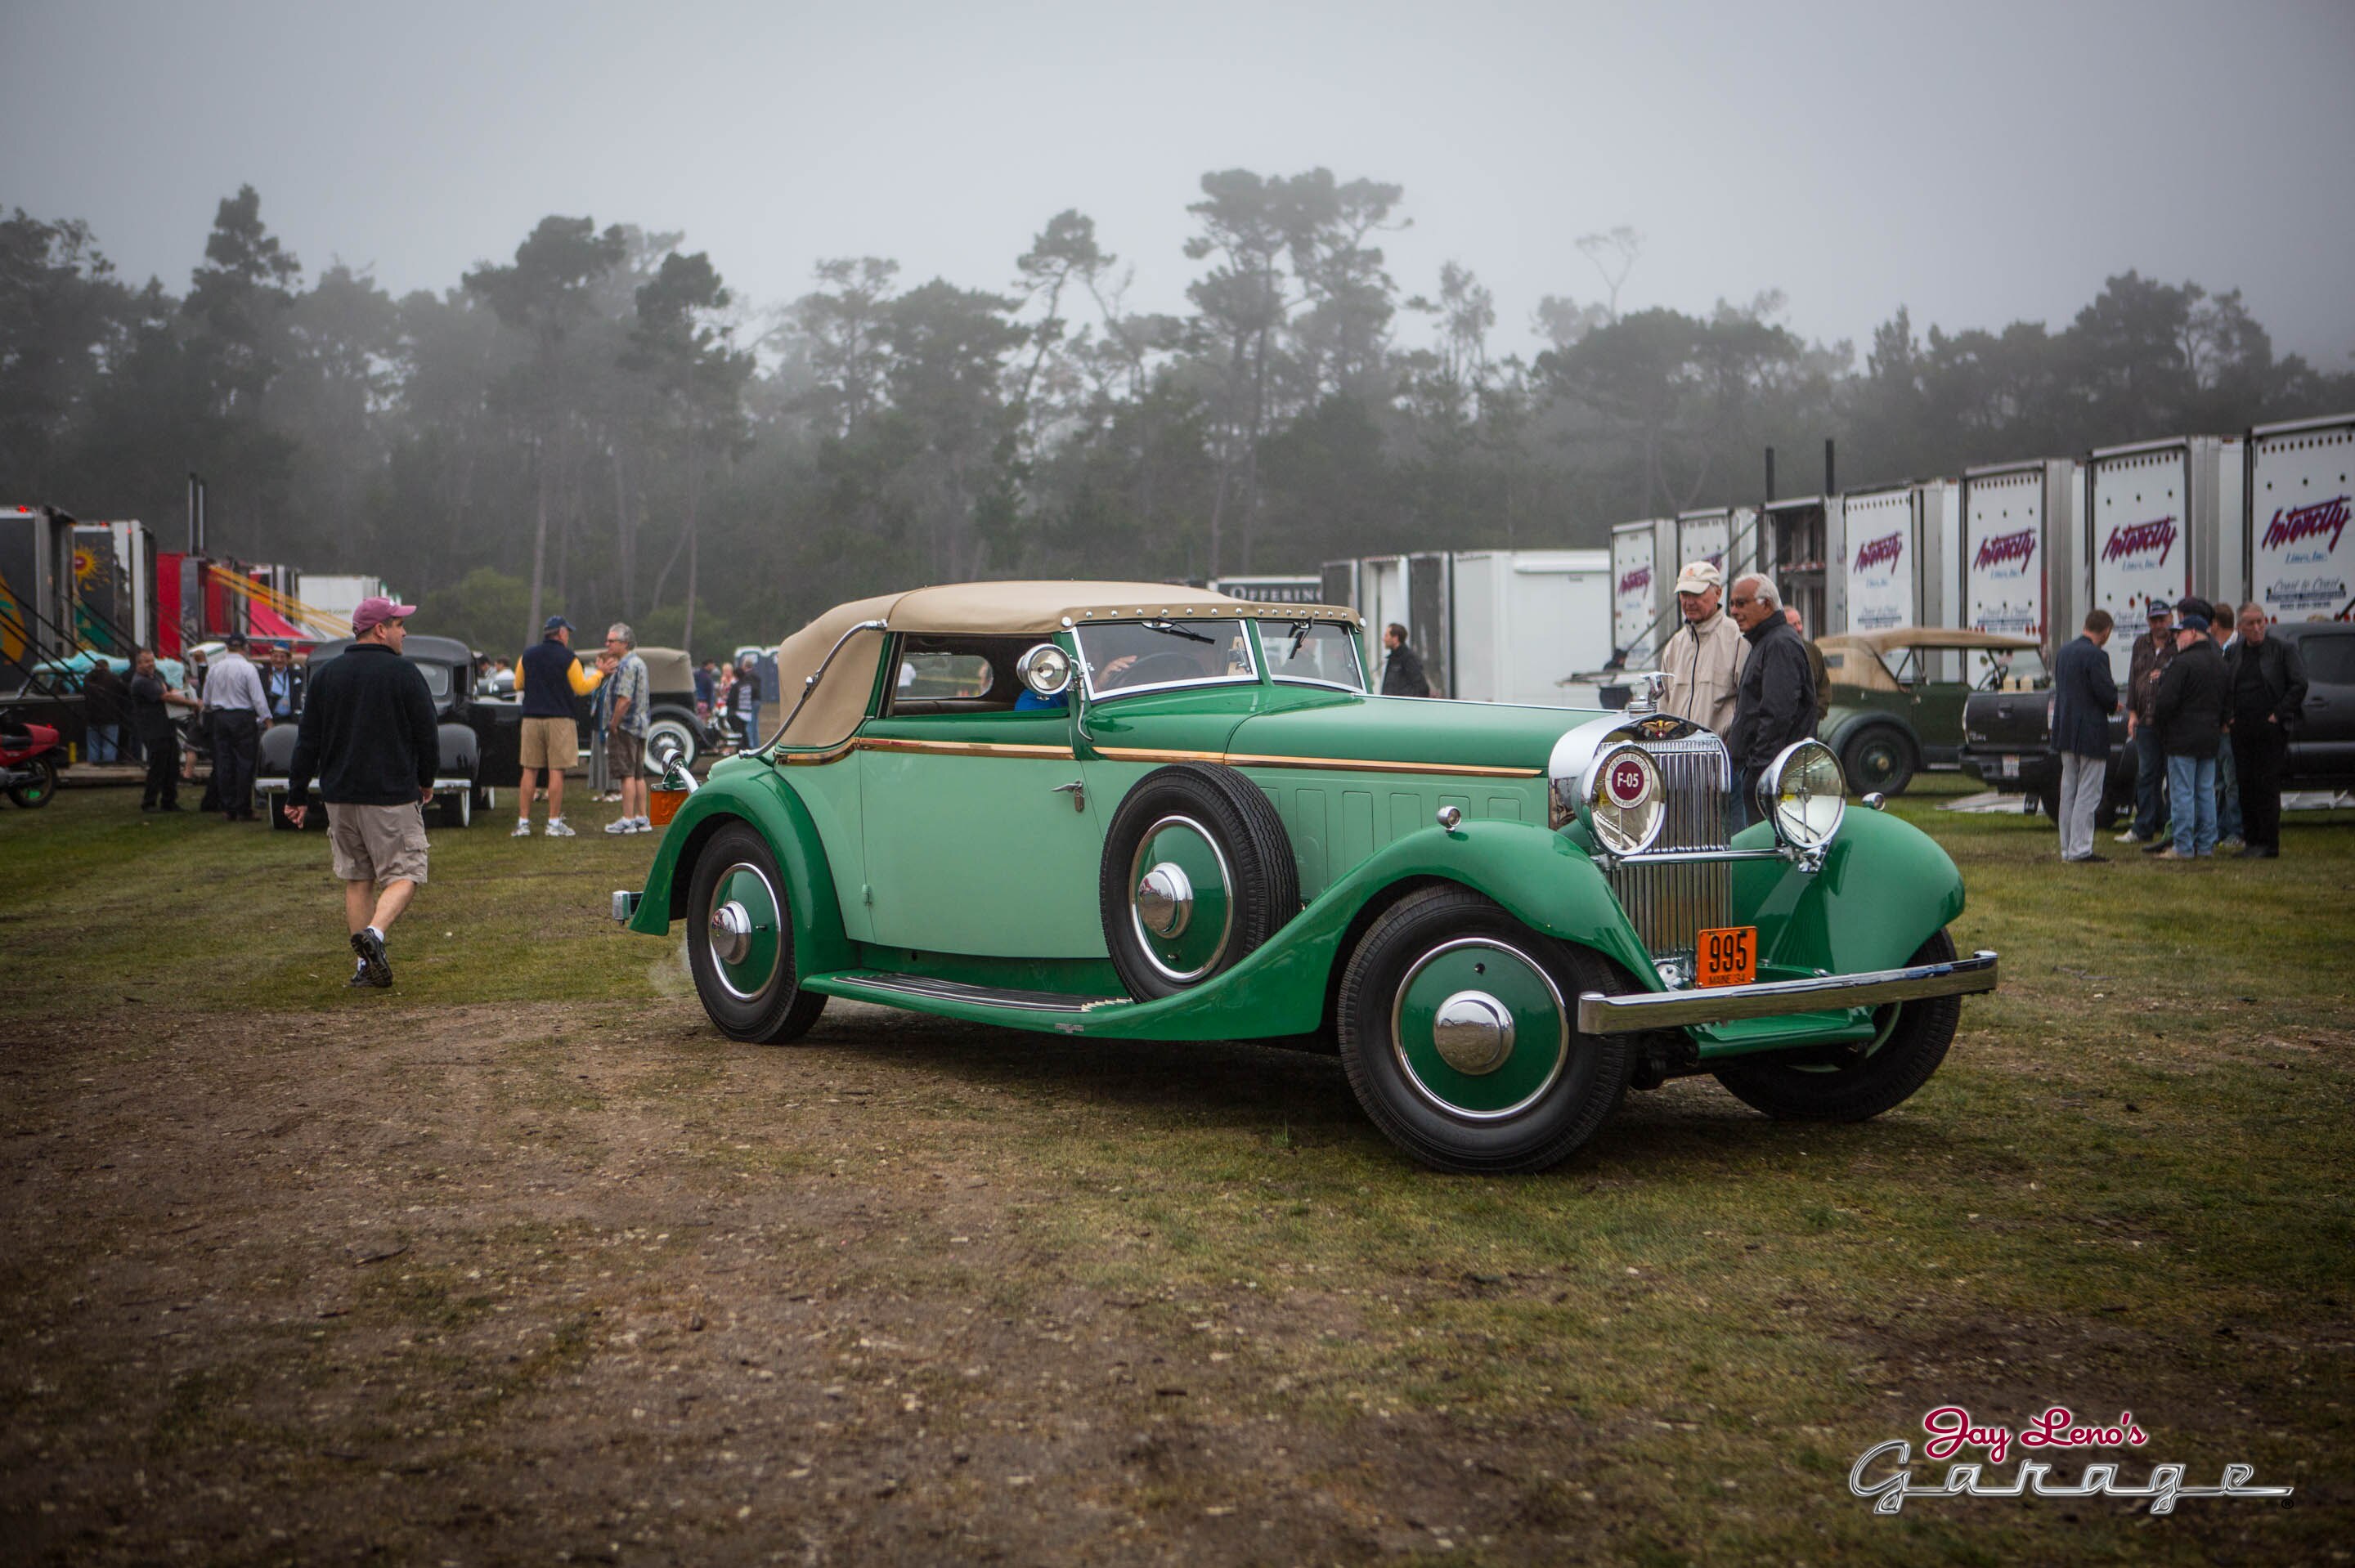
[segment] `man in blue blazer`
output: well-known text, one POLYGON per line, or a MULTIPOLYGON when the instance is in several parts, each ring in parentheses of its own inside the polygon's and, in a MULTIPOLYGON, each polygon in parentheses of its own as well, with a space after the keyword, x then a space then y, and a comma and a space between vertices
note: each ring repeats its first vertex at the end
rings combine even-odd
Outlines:
POLYGON ((2116 683, 2104 648, 2113 633, 2115 620, 2107 611, 2094 608, 2084 620, 2083 634, 2062 648, 2056 660, 2051 744, 2061 764, 2058 822, 2062 861, 2073 863, 2105 863, 2106 858, 2094 853, 2095 820, 2105 788, 2110 746, 2109 721, 2119 702, 2116 683))

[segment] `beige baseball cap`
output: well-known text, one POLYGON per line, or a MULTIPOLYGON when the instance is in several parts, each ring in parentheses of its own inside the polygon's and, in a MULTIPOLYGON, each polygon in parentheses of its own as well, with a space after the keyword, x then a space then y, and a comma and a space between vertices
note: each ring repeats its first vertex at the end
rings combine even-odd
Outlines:
POLYGON ((1701 595, 1710 588, 1722 587, 1722 575, 1716 565, 1704 560, 1688 563, 1682 567, 1675 585, 1675 593, 1701 595))

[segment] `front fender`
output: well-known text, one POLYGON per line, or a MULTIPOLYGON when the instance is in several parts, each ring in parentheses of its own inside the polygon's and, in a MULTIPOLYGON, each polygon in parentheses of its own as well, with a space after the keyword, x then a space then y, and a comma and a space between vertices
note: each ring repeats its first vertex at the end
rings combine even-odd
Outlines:
MULTIPOLYGON (((1934 839, 1901 818, 1870 810, 1847 810, 1820 870, 1811 874, 1782 861, 1742 861, 1733 863, 1732 897, 1736 921, 1759 927, 1761 967, 1781 971, 1850 973, 1898 967, 1909 962, 1922 943, 1963 913, 1964 882, 1951 857, 1934 839)), ((1763 821, 1744 829, 1732 842, 1744 849, 1773 848, 1772 829, 1763 821)))
POLYGON ((747 821, 763 835, 785 878, 793 921, 796 977, 853 967, 855 953, 843 930, 835 880, 815 826, 805 804, 777 768, 751 758, 716 765, 709 778, 682 803, 658 847, 629 929, 648 936, 666 936, 672 921, 685 917, 696 857, 711 836, 731 821, 747 821))

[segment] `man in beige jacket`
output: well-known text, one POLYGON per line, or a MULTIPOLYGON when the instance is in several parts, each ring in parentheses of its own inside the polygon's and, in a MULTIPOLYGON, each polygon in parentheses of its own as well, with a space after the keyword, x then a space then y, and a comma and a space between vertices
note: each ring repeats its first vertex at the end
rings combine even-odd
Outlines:
POLYGON ((1750 648, 1741 630, 1721 609, 1722 575, 1715 564, 1698 560, 1685 565, 1674 587, 1684 622, 1663 647, 1658 664, 1668 677, 1660 710, 1707 726, 1723 739, 1729 735, 1734 722, 1739 679, 1750 648))

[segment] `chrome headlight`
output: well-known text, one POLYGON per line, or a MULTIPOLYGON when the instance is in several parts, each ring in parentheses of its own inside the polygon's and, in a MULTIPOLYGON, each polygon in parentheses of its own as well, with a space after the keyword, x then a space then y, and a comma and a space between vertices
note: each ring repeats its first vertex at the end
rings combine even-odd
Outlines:
POLYGON ((1581 779, 1578 804, 1579 816, 1586 821, 1598 847, 1613 856, 1638 855, 1656 842, 1668 816, 1665 791, 1658 766, 1642 747, 1628 742, 1602 748, 1588 765, 1581 779))
POLYGON ((1760 776, 1756 787, 1757 812, 1771 823, 1777 841, 1801 850, 1817 850, 1830 842, 1845 813, 1845 782, 1834 753, 1819 740, 1798 741, 1784 749, 1760 776))

